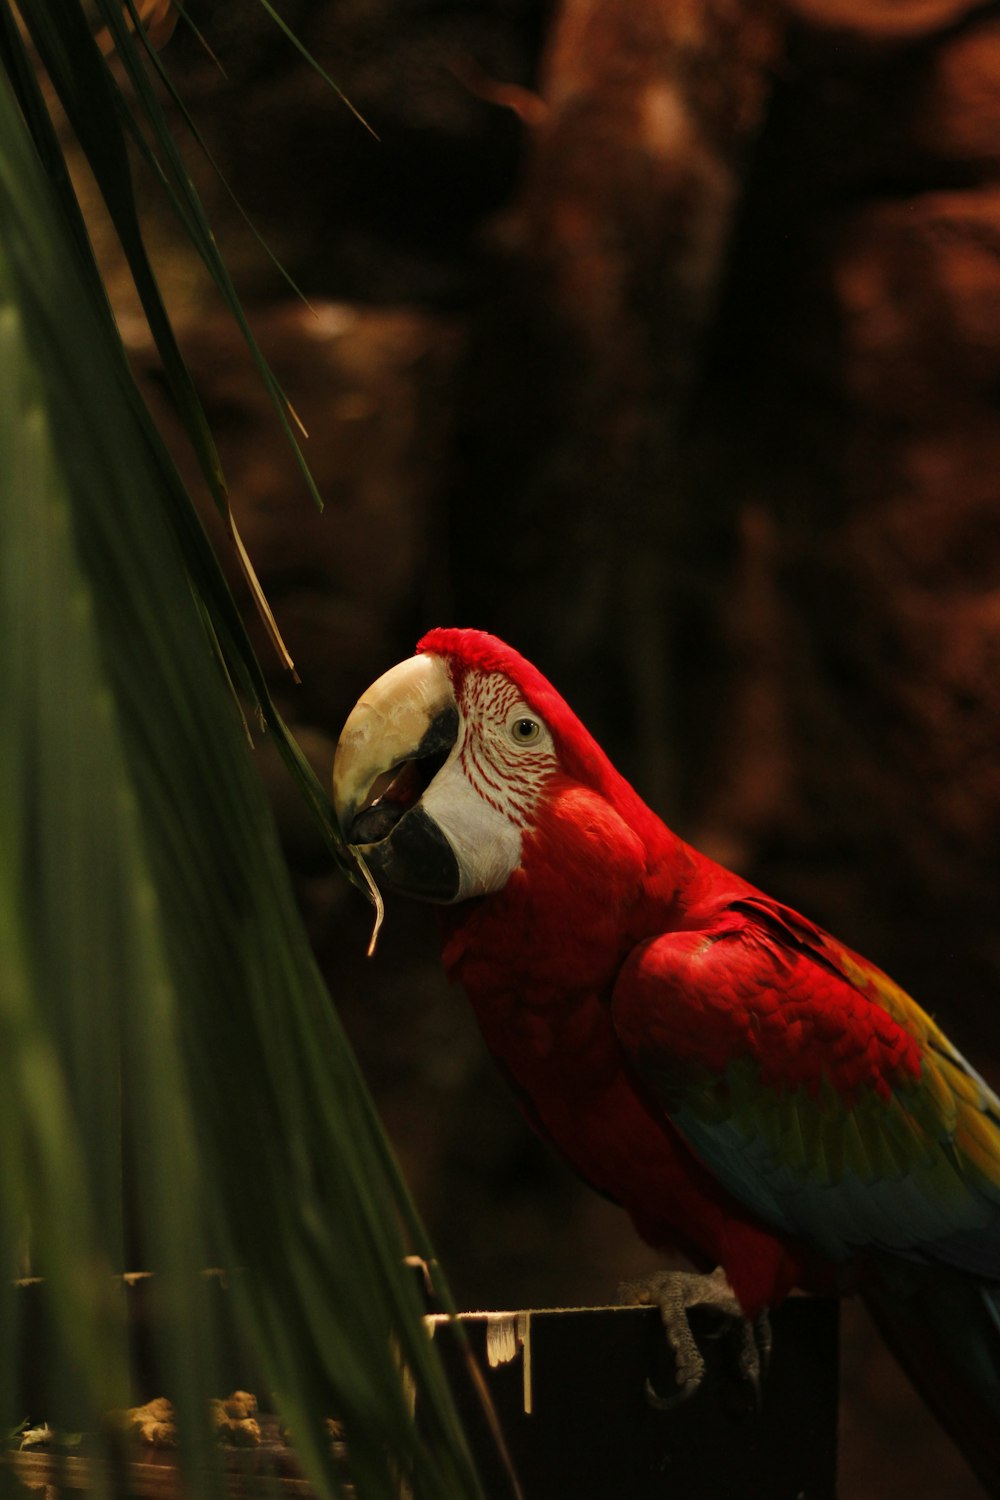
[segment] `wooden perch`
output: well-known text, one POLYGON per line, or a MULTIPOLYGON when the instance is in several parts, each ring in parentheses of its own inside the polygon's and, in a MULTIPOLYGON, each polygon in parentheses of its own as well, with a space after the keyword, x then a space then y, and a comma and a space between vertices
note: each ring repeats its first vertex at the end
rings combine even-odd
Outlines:
MULTIPOLYGON (((832 1301, 795 1297, 773 1316, 774 1349, 758 1412, 737 1377, 733 1342, 709 1336, 710 1321, 692 1313, 692 1326, 707 1364, 703 1387, 688 1401, 668 1411, 655 1410, 643 1395, 647 1377, 662 1394, 672 1391, 673 1366, 656 1309, 627 1307, 462 1314, 461 1321, 484 1372, 526 1500, 608 1500, 616 1495, 638 1500, 700 1500, 835 1500, 837 1397, 837 1305, 832 1301)), ((463 1372, 463 1360, 445 1316, 428 1319, 491 1500, 510 1500, 511 1487, 488 1434, 479 1404, 463 1372)))
MULTIPOLYGON (((759 1407, 738 1377, 734 1341, 714 1336, 711 1316, 695 1310, 690 1321, 707 1366, 703 1385, 691 1399, 667 1411, 654 1409, 644 1396, 647 1379, 661 1395, 674 1390, 673 1363, 656 1308, 616 1307, 464 1313, 459 1319, 491 1397, 525 1500, 720 1500, 835 1500, 837 1400, 837 1304, 819 1299, 792 1298, 772 1318, 774 1348, 759 1407)), ((311 1493, 265 1389, 234 1337, 227 1337, 230 1358, 219 1374, 233 1385, 234 1395, 215 1405, 222 1463, 230 1496, 278 1495, 283 1500, 308 1500, 311 1493), (256 1432, 251 1443, 243 1430, 250 1420, 256 1432)), ((19 1287, 22 1348, 33 1353, 25 1366, 24 1409, 39 1426, 11 1440, 3 1460, 23 1486, 52 1495, 99 1490, 109 1479, 105 1461, 88 1455, 86 1436, 77 1452, 60 1451, 55 1433, 42 1423, 44 1376, 39 1283, 19 1287)), ((148 1500, 183 1500, 186 1490, 178 1468, 169 1403, 164 1402, 155 1354, 156 1277, 133 1277, 125 1282, 133 1349, 135 1400, 150 1405, 119 1415, 131 1421, 155 1415, 164 1441, 148 1435, 136 1445, 129 1467, 129 1491, 148 1500)), ((512 1500, 513 1489, 469 1372, 468 1357, 447 1315, 427 1314, 427 1326, 448 1376, 489 1500, 512 1500)), ((207 1281, 220 1329, 233 1336, 225 1277, 216 1274, 207 1281)), ((331 1429, 334 1454, 350 1472, 350 1453, 331 1429)))

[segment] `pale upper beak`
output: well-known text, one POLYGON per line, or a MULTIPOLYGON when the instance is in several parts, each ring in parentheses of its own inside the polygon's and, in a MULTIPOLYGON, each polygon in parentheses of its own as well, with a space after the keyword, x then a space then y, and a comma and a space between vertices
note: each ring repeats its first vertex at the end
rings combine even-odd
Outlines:
POLYGON ((393 667, 366 690, 348 717, 337 746, 333 767, 333 798, 336 815, 346 842, 360 850, 377 881, 381 877, 391 889, 437 901, 452 901, 458 892, 459 874, 455 856, 445 837, 420 806, 420 797, 455 745, 459 724, 458 709, 448 670, 441 658, 423 653, 393 667))

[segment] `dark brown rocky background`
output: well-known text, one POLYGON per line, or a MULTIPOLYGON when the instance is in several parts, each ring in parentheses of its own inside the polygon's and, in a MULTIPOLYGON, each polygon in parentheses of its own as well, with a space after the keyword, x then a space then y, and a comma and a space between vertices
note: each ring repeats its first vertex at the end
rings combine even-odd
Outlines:
MULTIPOLYGON (((377 143, 301 61, 252 1, 213 9, 190 4, 226 74, 180 29, 165 57, 235 192, 316 311, 296 302, 193 150, 191 159, 261 338, 311 435, 306 449, 327 508, 312 507, 234 334, 162 217, 162 273, 223 449, 244 534, 303 677, 301 688, 276 679, 278 697, 324 776, 340 724, 358 692, 433 623, 475 623, 510 638, 557 681, 625 771, 682 833, 816 918, 895 973, 998 1080, 1000 801, 1000 6, 944 0, 801 0, 781 9, 751 0, 453 0, 294 0, 283 13, 380 134, 377 143)), ((460 1303, 501 1306, 604 1300, 620 1279, 654 1263, 618 1212, 579 1187, 521 1122, 460 1000, 438 977, 432 912, 394 904, 376 962, 363 960, 370 915, 355 894, 336 882, 264 748, 261 753, 318 953, 460 1303)), ((979 1490, 903 1384, 855 1308, 845 1312, 842 1500, 975 1495, 979 1490)), ((156 394, 149 351, 135 338, 136 361, 156 394)))

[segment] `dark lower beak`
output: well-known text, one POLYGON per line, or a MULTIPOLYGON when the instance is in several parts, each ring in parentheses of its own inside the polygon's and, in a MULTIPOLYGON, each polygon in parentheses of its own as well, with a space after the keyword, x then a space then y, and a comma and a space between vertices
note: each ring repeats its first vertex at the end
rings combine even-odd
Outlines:
POLYGON ((452 902, 458 895, 460 876, 456 857, 444 835, 419 803, 422 795, 451 752, 458 733, 458 709, 450 702, 436 713, 415 748, 400 762, 378 777, 357 813, 348 807, 342 810, 344 838, 364 859, 376 883, 398 893, 436 902, 452 902))
MULTIPOLYGON (((359 829, 360 838, 352 836, 352 842, 364 859, 376 883, 400 894, 440 903, 451 903, 458 895, 460 875, 455 854, 441 831, 420 805, 416 805, 397 817, 388 833, 369 842, 364 826, 359 829)), ((377 810, 373 808, 362 814, 355 824, 369 826, 375 831, 378 825, 370 821, 377 810)))

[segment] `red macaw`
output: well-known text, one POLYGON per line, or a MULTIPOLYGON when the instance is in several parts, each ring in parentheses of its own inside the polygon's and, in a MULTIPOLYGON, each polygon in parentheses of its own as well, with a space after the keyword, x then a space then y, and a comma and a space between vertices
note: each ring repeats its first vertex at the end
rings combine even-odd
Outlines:
MULTIPOLYGON (((381 886, 443 904, 443 965, 468 994, 490 1049, 514 1083, 528 1117, 590 1184, 623 1206, 651 1245, 683 1249, 752 1321, 797 1287, 826 1294, 860 1289, 890 1342, 993 1493, 1000 1490, 1000 1101, 929 1017, 881 971, 802 917, 684 843, 641 801, 548 681, 513 649, 480 631, 437 628, 423 637, 413 658, 391 669, 364 694, 345 725, 334 763, 334 802, 343 832, 381 886)), ((698 1375, 696 1355, 677 1377, 692 1386, 698 1375)))

